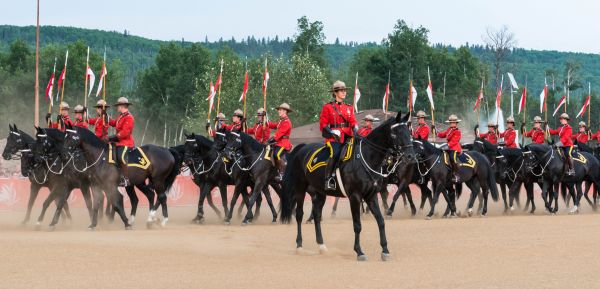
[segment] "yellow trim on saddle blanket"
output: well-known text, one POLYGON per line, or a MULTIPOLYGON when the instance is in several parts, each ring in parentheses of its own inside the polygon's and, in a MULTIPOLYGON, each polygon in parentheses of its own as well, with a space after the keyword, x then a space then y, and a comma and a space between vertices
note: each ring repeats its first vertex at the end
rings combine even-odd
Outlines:
POLYGON ((468 154, 466 153, 462 153, 467 156, 467 162, 465 163, 459 162, 458 157, 457 159, 458 153, 459 152, 454 151, 454 162, 458 164, 459 166, 464 167, 462 166, 467 167, 474 168, 476 164, 475 160, 468 154))
POLYGON ((266 151, 264 157, 265 160, 271 160, 270 151, 271 153, 271 145, 267 145, 266 147, 266 151))
POLYGON ((146 170, 151 164, 150 160, 148 158, 144 152, 139 146, 137 149, 142 157, 139 161, 138 163, 128 163, 128 166, 142 168, 140 169, 146 170))
MULTIPOLYGON (((309 171, 311 173, 318 168, 322 166, 326 166, 327 165, 327 161, 323 161, 315 163, 313 163, 317 160, 316 157, 323 149, 328 148, 329 148, 330 153, 329 155, 329 159, 333 158, 333 149, 330 143, 331 142, 327 142, 325 146, 319 148, 313 152, 306 165, 306 167, 309 171)), ((352 156, 354 142, 354 138, 352 138, 348 145, 347 151, 342 159, 343 162, 348 161, 352 156)))
POLYGON ((108 156, 109 163, 114 164, 115 164, 115 161, 113 159, 113 150, 112 143, 109 143, 108 156))

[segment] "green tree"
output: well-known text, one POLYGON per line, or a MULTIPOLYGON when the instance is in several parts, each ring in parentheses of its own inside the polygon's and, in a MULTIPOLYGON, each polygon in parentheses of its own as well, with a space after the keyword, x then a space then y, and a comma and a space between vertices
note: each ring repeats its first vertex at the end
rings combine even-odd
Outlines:
POLYGON ((327 63, 325 57, 325 50, 324 46, 325 36, 323 32, 323 23, 319 21, 310 22, 306 15, 297 20, 297 33, 295 36, 293 50, 292 50, 294 54, 306 54, 310 56, 310 58, 322 68, 327 68, 327 63))

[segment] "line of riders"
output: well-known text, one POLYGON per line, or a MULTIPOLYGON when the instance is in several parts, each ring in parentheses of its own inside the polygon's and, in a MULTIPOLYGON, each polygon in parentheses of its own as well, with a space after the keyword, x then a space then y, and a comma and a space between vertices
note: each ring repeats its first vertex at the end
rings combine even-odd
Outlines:
MULTIPOLYGON (((474 200, 482 193, 483 204, 482 215, 487 213, 487 197, 490 190, 495 201, 498 197, 496 182, 501 185, 506 210, 505 185, 511 189, 511 209, 514 190, 524 184, 533 209, 533 183, 540 185, 547 210, 556 212, 558 205, 553 208, 546 198, 548 191, 557 203, 555 185, 564 182, 569 188, 576 207, 580 200, 572 194, 575 183, 581 197, 581 182, 600 184, 600 163, 593 155, 576 167, 572 159, 577 156, 574 145, 600 138, 600 131, 590 136, 584 123, 579 123, 579 134, 573 134, 567 113, 560 116, 561 128, 542 130, 542 119, 536 115, 530 132, 521 127, 522 135, 532 139, 532 144, 519 150, 513 118, 508 117, 506 130, 500 133, 492 122, 487 133, 479 133, 469 152, 464 152, 458 125, 461 121, 456 115, 450 115, 446 121, 450 127, 434 136, 447 139, 440 147, 431 145, 428 140, 435 127, 427 125, 427 115, 423 111, 416 112, 417 125, 411 128, 410 114, 399 114, 374 127, 375 118, 369 114, 363 118, 364 123, 359 127, 352 105, 344 103, 349 88, 341 81, 335 81, 330 90, 333 99, 323 106, 318 120, 324 143, 298 144, 293 150, 290 140, 293 125, 288 115, 294 112, 288 103, 276 107, 279 117, 277 122, 269 121, 264 110, 258 109, 254 126, 247 127, 243 112, 238 109, 233 113, 232 122, 228 124, 224 113, 217 114, 214 125, 206 124, 207 133, 214 141, 200 135, 187 135, 185 144, 169 148, 147 145, 136 148, 133 136, 134 118, 128 109, 132 104, 122 96, 114 105, 120 113, 116 119, 110 118, 106 111, 110 106, 102 100, 97 101, 95 117, 87 117, 86 108, 79 105, 74 108, 75 116, 71 121, 68 103, 60 103, 60 114, 53 123, 47 114, 48 129, 37 128, 37 141, 12 125, 3 157, 10 160, 20 151, 22 167, 26 164, 25 155, 31 156, 33 144, 37 153, 45 156, 34 155, 36 161, 29 176, 32 186, 26 221, 39 188, 56 175, 55 180, 69 179, 62 191, 51 189, 51 194, 65 194, 45 201, 38 223, 42 220, 45 210, 52 201, 57 202, 57 210, 51 226, 55 225, 62 211, 68 212, 66 198, 73 188, 81 188, 92 219, 91 228, 95 228, 105 193, 113 212, 118 213, 127 228, 131 227, 137 207, 136 187, 148 197, 150 209, 148 223, 155 221, 156 210, 162 205, 163 226, 168 219, 166 194, 184 164, 189 168, 195 182, 200 188, 197 217, 193 221, 202 222, 204 199, 219 214, 211 199, 211 189, 219 187, 228 223, 237 199, 241 195, 248 211, 242 225, 253 220, 252 208, 256 201, 256 212, 260 211, 261 192, 265 196, 276 221, 278 215, 270 199, 268 187, 274 188, 281 200, 281 221, 287 223, 295 210, 297 222, 302 220, 301 210, 306 192, 312 197, 313 205, 311 216, 315 223, 319 246, 323 245, 320 227, 321 213, 326 196, 347 197, 350 201, 356 237, 354 246, 360 261, 363 255, 359 245, 360 224, 359 209, 364 200, 379 223, 383 260, 389 257, 382 219, 376 195, 381 193, 387 215, 391 215, 396 201, 400 194, 408 199, 415 214, 408 184, 417 183, 422 190, 421 208, 426 197, 432 206, 427 218, 432 217, 438 197, 442 193, 448 204, 445 215, 456 216, 455 195, 459 195, 463 181, 472 191, 468 206, 471 213, 474 200), (544 144, 546 132, 560 137, 564 166, 554 148, 544 144), (124 186, 132 204, 130 219, 125 216, 122 197, 117 186, 124 186), (399 186, 391 206, 387 206, 387 183, 394 183, 399 186), (227 185, 236 185, 229 211, 227 204, 227 185), (530 180, 516 178, 519 172, 534 175, 530 180), (35 171, 43 167, 41 183, 35 171), (94 192, 94 205, 89 199, 89 188, 94 192), (109 125, 117 130, 113 136, 108 134, 109 125), (428 181, 433 182, 431 191, 427 186, 428 181), (72 173, 60 175, 70 168, 72 173), (534 168, 540 168, 541 172, 534 172, 534 168), (252 195, 248 199, 248 186, 252 195), (93 134, 88 128, 94 126, 93 134)), ((297 246, 301 248, 300 221, 298 225, 297 246)))

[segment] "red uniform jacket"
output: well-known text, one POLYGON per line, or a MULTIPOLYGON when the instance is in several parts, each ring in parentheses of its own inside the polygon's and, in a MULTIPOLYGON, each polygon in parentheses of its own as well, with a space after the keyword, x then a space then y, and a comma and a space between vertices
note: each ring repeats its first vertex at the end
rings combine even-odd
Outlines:
POLYGON ((255 139, 262 144, 266 143, 270 137, 270 129, 261 122, 257 122, 252 128, 248 128, 247 131, 248 134, 254 135, 255 139))
POLYGON ((361 136, 364 137, 365 137, 371 133, 372 129, 372 127, 368 126, 364 126, 360 128, 357 133, 361 136))
POLYGON ((428 140, 429 135, 430 131, 430 127, 426 124, 420 125, 419 123, 413 132, 413 138, 418 139, 419 137, 423 140, 428 140))
MULTIPOLYGON (((59 129, 64 132, 66 128, 67 125, 75 126, 75 123, 71 121, 69 116, 67 115, 65 116, 61 116, 64 126, 59 129)), ((59 127, 59 122, 52 122, 50 126, 50 128, 53 128, 58 129, 59 127)))
POLYGON ((491 133, 489 132, 487 133, 480 133, 480 138, 482 138, 493 144, 497 144, 498 143, 497 139, 497 135, 495 133, 491 133))
POLYGON ((570 125, 566 124, 561 127, 555 130, 554 129, 550 129, 549 131, 551 135, 559 135, 562 145, 566 147, 570 146, 574 146, 571 138, 572 136, 572 129, 570 125))
POLYGON ((131 148, 135 146, 134 141, 133 135, 134 123, 134 117, 128 112, 119 115, 116 120, 112 119, 109 121, 109 125, 115 128, 117 132, 116 135, 119 140, 116 146, 126 146, 131 148))
POLYGON ((502 133, 500 135, 501 138, 504 138, 505 147, 510 148, 517 148, 518 146, 516 142, 516 132, 514 129, 510 128, 508 129, 507 129, 502 133))
POLYGON ((527 137, 532 138, 532 142, 536 144, 543 144, 545 140, 545 135, 544 131, 540 128, 538 129, 532 128, 529 132, 525 132, 523 137, 527 137))
MULTIPOLYGON (((320 117, 320 130, 323 131, 323 128, 329 125, 332 131, 340 131, 341 135, 339 141, 344 142, 344 135, 353 136, 353 129, 357 124, 354 113, 353 107, 350 105, 342 103, 331 102, 324 105, 321 112, 320 117)), ((326 142, 335 141, 335 138, 325 140, 326 142)))
POLYGON ((274 137, 277 146, 282 147, 289 151, 292 149, 292 145, 289 139, 291 134, 292 124, 288 117, 280 119, 278 123, 268 122, 268 127, 271 129, 276 129, 274 137))
POLYGON ((89 126, 87 122, 86 123, 83 119, 77 118, 76 118, 74 123, 74 127, 75 126, 83 128, 88 129, 88 125, 89 126))
POLYGON ((237 130, 240 131, 242 130, 242 124, 238 122, 234 122, 234 123, 227 125, 229 124, 223 124, 222 127, 229 131, 237 130))
POLYGON ((577 140, 578 143, 583 143, 587 144, 588 140, 589 142, 589 137, 587 133, 582 133, 580 132, 575 135, 572 136, 572 140, 577 140))
POLYGON ((88 120, 89 124, 94 126, 94 129, 95 135, 103 140, 107 140, 108 134, 108 123, 104 120, 103 120, 101 116, 99 116, 95 118, 91 118, 88 120))
POLYGON ((457 128, 448 128, 446 131, 438 133, 437 136, 441 138, 445 138, 447 139, 448 147, 452 150, 456 151, 460 153, 462 152, 461 144, 460 143, 461 137, 461 133, 459 129, 457 128))

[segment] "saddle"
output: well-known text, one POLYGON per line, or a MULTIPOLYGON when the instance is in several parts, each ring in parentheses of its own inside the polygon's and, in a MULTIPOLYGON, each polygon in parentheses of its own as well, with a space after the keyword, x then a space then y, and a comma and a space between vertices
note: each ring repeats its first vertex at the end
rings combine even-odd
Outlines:
MULTIPOLYGON (((335 156, 334 148, 330 145, 327 144, 320 147, 313 152, 307 162, 306 167, 310 173, 314 172, 317 168, 326 166, 330 159, 335 156)), ((351 140, 343 144, 343 146, 339 149, 341 150, 340 155, 339 153, 342 162, 348 161, 352 156, 353 149, 354 143, 353 137, 351 140)), ((338 163, 339 165, 339 160, 331 160, 336 162, 336 167, 338 163)))
MULTIPOLYGON (((578 153, 578 150, 576 146, 574 146, 570 152, 571 156, 571 158, 573 161, 577 161, 583 164, 587 163, 587 158, 586 158, 581 154, 578 153)), ((567 159, 564 153, 564 150, 558 147, 557 148, 558 153, 563 161, 567 161, 567 159)))
POLYGON ((143 150, 139 147, 132 148, 124 147, 119 147, 112 145, 114 144, 109 143, 109 162, 118 166, 126 165, 128 167, 136 167, 140 168, 144 170, 148 168, 151 164, 150 160, 148 158, 143 150))
POLYGON ((464 152, 461 154, 455 151, 449 151, 445 150, 443 155, 444 157, 444 161, 447 167, 451 168, 451 162, 455 163, 460 167, 466 167, 473 168, 476 166, 476 162, 468 153, 464 152))

